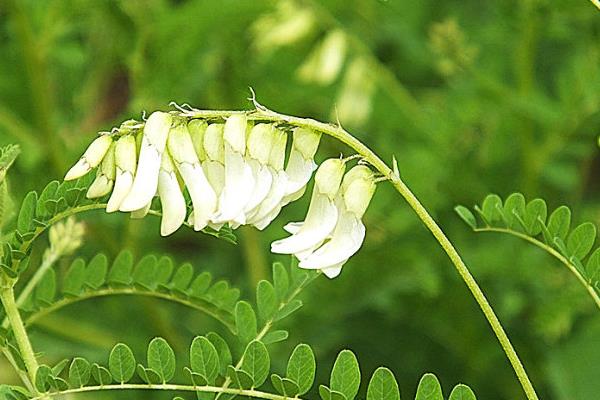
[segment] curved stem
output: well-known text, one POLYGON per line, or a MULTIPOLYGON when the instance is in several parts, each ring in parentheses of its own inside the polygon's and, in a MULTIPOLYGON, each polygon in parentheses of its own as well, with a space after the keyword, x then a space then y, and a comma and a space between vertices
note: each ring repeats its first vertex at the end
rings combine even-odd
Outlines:
MULTIPOLYGON (((158 390, 179 391, 203 393, 212 393, 237 395, 255 398, 274 400, 284 400, 290 398, 284 396, 251 389, 241 389, 227 388, 212 386, 198 386, 174 384, 113 384, 115 385, 94 386, 90 386, 67 390, 56 392, 51 392, 41 396, 31 398, 30 400, 40 400, 46 398, 71 394, 102 391, 107 390, 158 390)), ((295 397, 296 400, 302 400, 301 398, 295 397)))
POLYGON ((438 242, 471 292, 496 336, 520 382, 526 395, 529 400, 538 400, 537 395, 524 367, 493 309, 478 284, 461 258, 459 254, 442 230, 416 197, 401 179, 398 173, 393 171, 370 149, 340 126, 324 123, 311 119, 300 118, 277 113, 268 109, 253 100, 256 110, 251 112, 241 111, 220 111, 192 110, 181 114, 193 118, 223 118, 235 113, 247 113, 249 119, 283 123, 315 130, 337 139, 355 150, 366 161, 387 178, 398 192, 407 202, 438 242))
POLYGON ((27 325, 33 324, 39 319, 51 313, 68 306, 88 299, 100 297, 123 295, 135 295, 158 298, 178 303, 201 311, 214 318, 225 325, 231 332, 235 332, 235 327, 234 323, 210 308, 208 305, 204 305, 181 298, 178 298, 165 293, 141 290, 132 288, 114 289, 107 288, 82 294, 81 296, 73 298, 65 298, 58 301, 49 306, 31 314, 25 321, 27 325))
POLYGON ((476 232, 494 232, 510 234, 511 235, 527 241, 542 249, 550 254, 557 259, 563 264, 572 272, 587 291, 594 301, 597 307, 600 309, 600 298, 598 294, 594 289, 585 279, 574 265, 565 257, 553 248, 538 240, 523 233, 506 228, 499 228, 488 227, 484 228, 477 228, 473 230, 476 232))

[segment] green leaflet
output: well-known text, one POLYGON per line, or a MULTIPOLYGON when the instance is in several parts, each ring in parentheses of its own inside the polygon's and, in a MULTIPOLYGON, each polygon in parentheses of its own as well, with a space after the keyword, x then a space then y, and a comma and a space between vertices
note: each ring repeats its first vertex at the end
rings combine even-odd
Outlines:
POLYGON ((244 345, 248 343, 257 336, 257 322, 255 313, 249 302, 241 301, 237 303, 235 310, 235 321, 238 338, 244 345))
POLYGON ((194 339, 191 345, 190 352, 190 361, 191 371, 200 375, 205 379, 208 384, 214 384, 216 378, 219 372, 220 367, 219 362, 219 355, 214 345, 205 337, 200 336, 194 339))
POLYGON ((126 383, 133 377, 135 370, 135 360, 132 350, 126 345, 119 342, 112 350, 109 357, 109 370, 114 380, 121 383, 126 383))
POLYGON ((244 352, 243 361, 240 369, 250 377, 252 381, 252 387, 260 387, 265 381, 269 374, 270 366, 270 359, 269 354, 264 344, 259 341, 251 341, 244 352))
POLYGON ((440 383, 436 376, 430 373, 423 375, 418 385, 415 400, 444 400, 440 383))
POLYGON ((450 395, 449 400, 476 400, 475 394, 473 392, 468 386, 461 384, 459 384, 454 387, 450 395))
POLYGON ((347 400, 352 400, 358 392, 361 376, 358 362, 354 353, 349 350, 344 350, 339 353, 331 372, 330 383, 331 390, 339 392, 343 394, 347 400))
POLYGON ((367 400, 400 400, 400 394, 398 384, 393 374, 388 368, 380 367, 373 374, 369 383, 367 391, 367 400))
POLYGON ((91 369, 90 364, 87 360, 83 358, 78 357, 73 359, 69 369, 69 382, 72 387, 82 387, 88 384, 91 376, 91 369))
POLYGON ((169 382, 174 377, 176 366, 176 361, 174 352, 170 345, 162 338, 155 338, 150 343, 148 347, 147 358, 148 367, 157 372, 158 375, 163 383, 169 382))
POLYGON ((302 395, 308 392, 312 386, 314 382, 316 370, 316 363, 314 354, 311 347, 306 344, 299 344, 292 353, 288 362, 286 373, 286 377, 295 383, 298 387, 298 394, 302 395))

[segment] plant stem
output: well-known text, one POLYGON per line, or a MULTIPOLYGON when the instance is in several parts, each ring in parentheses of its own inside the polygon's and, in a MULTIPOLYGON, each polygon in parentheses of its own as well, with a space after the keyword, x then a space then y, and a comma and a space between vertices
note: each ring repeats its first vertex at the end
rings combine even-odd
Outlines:
POLYGON ((27 388, 30 392, 34 393, 35 391, 34 387, 28 376, 27 372, 22 370, 17 363, 15 359, 10 351, 7 347, 0 347, 0 349, 19 377, 23 383, 27 388))
POLYGON ((359 154, 367 162, 382 174, 389 179, 392 185, 407 202, 424 224, 428 228, 442 248, 471 292, 496 336, 520 382, 526 395, 529 400, 538 400, 536 392, 517 354, 493 309, 476 281, 452 244, 438 225, 425 208, 401 179, 399 175, 393 171, 370 149, 340 126, 320 122, 315 120, 295 117, 282 114, 272 111, 261 105, 253 97, 252 100, 257 110, 251 112, 241 111, 219 111, 193 110, 181 114, 193 118, 224 118, 236 113, 246 113, 249 119, 283 123, 294 126, 303 127, 317 131, 337 139, 350 147, 359 154))
POLYGON ((499 228, 488 227, 484 228, 477 228, 473 230, 476 232, 496 232, 509 234, 527 241, 546 251, 556 258, 562 263, 575 275, 578 280, 584 287, 590 295, 599 309, 600 309, 600 298, 594 289, 585 279, 574 265, 565 257, 553 248, 534 238, 520 232, 505 228, 499 228))
MULTIPOLYGON (((290 398, 284 396, 260 391, 252 389, 244 389, 226 388, 214 386, 197 386, 173 384, 112 384, 114 385, 94 386, 90 386, 56 392, 48 393, 43 396, 35 397, 29 400, 38 400, 45 398, 70 394, 108 390, 157 390, 180 391, 204 393, 209 393, 230 394, 262 399, 275 400, 284 400, 290 398)), ((295 396, 294 400, 303 400, 295 396)))
POLYGON ((5 310, 13 332, 14 337, 24 362, 31 382, 35 382, 35 378, 38 367, 38 364, 31 344, 16 303, 15 300, 13 287, 9 285, 0 289, 0 298, 5 310))

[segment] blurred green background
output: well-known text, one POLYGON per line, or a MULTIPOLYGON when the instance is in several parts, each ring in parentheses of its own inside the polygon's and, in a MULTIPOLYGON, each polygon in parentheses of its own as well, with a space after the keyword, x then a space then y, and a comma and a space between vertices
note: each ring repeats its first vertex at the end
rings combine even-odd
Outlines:
MULTIPOLYGON (((402 175, 457 246, 498 312, 542 399, 593 400, 600 394, 600 318, 591 300, 564 266, 539 250, 511 237, 474 233, 451 211, 457 203, 471 206, 493 191, 504 197, 514 191, 546 199, 551 208, 565 203, 573 208, 575 222, 600 219, 600 159, 595 140, 600 133, 600 12, 586 0, 409 1, 405 0, 266 1, 124 0, 0 0, 0 144, 19 143, 24 151, 9 175, 11 193, 18 203, 29 189, 41 190, 48 181, 60 178, 98 132, 154 109, 167 109, 170 101, 211 109, 247 109, 250 85, 261 103, 279 112, 331 121, 337 120, 388 161, 395 155, 402 175)), ((402 199, 387 185, 381 183, 366 217, 367 239, 361 251, 348 263, 338 280, 320 279, 301 296, 307 305, 287 324, 291 339, 272 348, 281 362, 297 342, 313 344, 320 364, 319 382, 324 383, 336 353, 347 346, 356 352, 366 377, 380 364, 396 372, 404 399, 412 398, 420 375, 429 370, 439 376, 446 393, 457 381, 469 384, 482 399, 517 399, 525 396, 483 316, 448 260, 402 199)), ((270 241, 284 236, 283 224, 304 217, 307 199, 291 204, 265 232, 241 228, 238 247, 183 228, 169 238, 159 238, 157 218, 138 220, 96 212, 80 216, 86 223, 85 241, 78 254, 88 259, 101 250, 113 258, 122 247, 139 255, 168 253, 241 287, 245 298, 252 298, 256 280, 269 276, 270 263, 278 258, 268 252, 270 241)), ((182 357, 192 337, 214 328, 210 319, 177 306, 146 299, 109 298, 76 305, 44 319, 32 330, 33 344, 47 363, 82 354, 95 361, 106 359, 110 347, 120 340, 130 343, 140 358, 149 339, 160 334, 169 340, 182 357)), ((350 151, 325 138, 318 159, 350 151)), ((16 381, 2 359, 0 382, 16 381)), ((149 394, 123 393, 118 398, 148 398, 149 394)), ((63 271, 74 257, 61 259, 63 271)), ((43 242, 37 248, 37 261, 43 250, 43 242)))

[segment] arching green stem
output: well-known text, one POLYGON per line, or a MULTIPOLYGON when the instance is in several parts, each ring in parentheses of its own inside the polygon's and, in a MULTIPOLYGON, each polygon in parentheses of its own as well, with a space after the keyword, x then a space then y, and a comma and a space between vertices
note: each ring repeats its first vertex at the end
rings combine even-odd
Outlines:
POLYGON ((529 400, 538 400, 537 395, 524 367, 493 309, 476 281, 455 248, 439 226, 412 192, 401 179, 399 175, 389 167, 370 149, 340 126, 324 123, 311 119, 300 118, 277 113, 266 108, 252 99, 257 110, 251 111, 216 111, 194 110, 182 114, 194 118, 223 118, 235 113, 247 113, 249 119, 282 123, 312 129, 337 139, 347 145, 362 156, 363 160, 367 162, 388 179, 393 186, 406 201, 429 230, 443 249, 472 294, 486 318, 512 366, 529 400))

